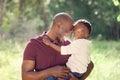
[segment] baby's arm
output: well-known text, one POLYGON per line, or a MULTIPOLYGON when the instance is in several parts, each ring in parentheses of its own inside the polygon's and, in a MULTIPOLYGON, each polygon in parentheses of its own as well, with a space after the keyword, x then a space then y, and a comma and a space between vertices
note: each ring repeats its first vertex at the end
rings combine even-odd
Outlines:
POLYGON ((49 39, 45 38, 43 38, 43 40, 44 44, 45 44, 51 47, 57 51, 60 52, 61 51, 61 47, 58 46, 52 43, 49 39))

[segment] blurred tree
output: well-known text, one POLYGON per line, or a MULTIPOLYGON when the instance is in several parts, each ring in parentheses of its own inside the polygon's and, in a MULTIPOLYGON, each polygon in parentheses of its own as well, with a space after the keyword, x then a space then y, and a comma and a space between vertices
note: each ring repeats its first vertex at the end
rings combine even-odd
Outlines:
POLYGON ((47 30, 47 29, 49 25, 48 23, 49 23, 48 19, 49 21, 49 17, 48 17, 50 13, 49 14, 49 10, 46 3, 48 0, 36 0, 36 5, 37 3, 36 8, 36 13, 38 17, 39 15, 39 18, 43 21, 43 25, 40 25, 44 28, 41 30, 47 30))
POLYGON ((25 7, 26 9, 25 5, 26 6, 25 4, 25 0, 19 0, 19 19, 22 19, 24 17, 25 7))
POLYGON ((115 6, 112 0, 107 1, 103 0, 75 0, 68 1, 66 0, 51 0, 50 5, 49 3, 49 7, 52 12, 51 12, 53 15, 57 13, 62 11, 67 12, 69 12, 72 16, 74 19, 75 20, 82 18, 88 19, 92 24, 93 26, 93 33, 92 35, 93 37, 97 37, 99 34, 103 36, 102 37, 110 39, 119 39, 120 37, 119 33, 120 31, 120 27, 119 27, 120 25, 117 20, 117 17, 120 12, 120 8, 119 6, 115 6), (53 5, 54 4, 56 5, 53 5))
POLYGON ((0 40, 3 39, 4 35, 4 30, 2 26, 3 22, 4 15, 6 10, 6 4, 7 0, 0 0, 0 40))
POLYGON ((2 26, 4 14, 5 14, 6 6, 6 4, 7 0, 1 0, 0 3, 0 28, 2 26))
MULTIPOLYGON (((111 0, 107 1, 103 0, 66 0, 1 0, 0 5, 1 3, 0 16, 0 25, 4 27, 3 28, 7 33, 9 30, 16 29, 22 27, 25 23, 25 22, 36 19, 39 19, 39 21, 37 25, 33 25, 38 28, 36 29, 40 32, 42 30, 47 30, 47 28, 48 28, 52 18, 56 13, 61 12, 68 12, 73 18, 76 22, 77 19, 84 18, 88 20, 92 23, 93 28, 93 32, 92 37, 96 37, 100 35, 101 35, 102 38, 111 39, 119 39, 120 37, 120 25, 119 21, 120 21, 119 17, 120 13, 120 4, 119 0, 111 0), (14 28, 15 27, 17 28, 14 28)), ((11 31, 12 32, 16 30, 11 31)), ((22 30, 21 28, 20 30, 22 30)))

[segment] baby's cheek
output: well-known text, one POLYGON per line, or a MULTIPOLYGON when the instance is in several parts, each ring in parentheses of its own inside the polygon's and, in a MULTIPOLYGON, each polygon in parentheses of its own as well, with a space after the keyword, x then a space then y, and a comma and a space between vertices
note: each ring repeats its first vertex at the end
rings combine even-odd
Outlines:
POLYGON ((86 32, 85 34, 85 31, 82 31, 81 34, 81 36, 85 36, 86 32))
POLYGON ((79 33, 76 34, 76 37, 80 37, 81 35, 80 31, 79 33))

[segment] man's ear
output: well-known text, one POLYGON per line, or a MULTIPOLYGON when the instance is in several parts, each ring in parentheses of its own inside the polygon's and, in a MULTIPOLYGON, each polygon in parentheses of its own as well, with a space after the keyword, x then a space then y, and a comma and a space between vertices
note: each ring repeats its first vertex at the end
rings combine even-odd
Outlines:
POLYGON ((61 26, 61 22, 58 22, 57 25, 59 29, 61 26))

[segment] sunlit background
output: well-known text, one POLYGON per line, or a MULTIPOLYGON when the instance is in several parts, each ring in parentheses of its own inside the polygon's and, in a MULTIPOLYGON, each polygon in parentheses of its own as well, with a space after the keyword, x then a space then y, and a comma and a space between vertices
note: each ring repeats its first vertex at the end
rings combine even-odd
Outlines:
POLYGON ((0 80, 21 80, 21 66, 24 48, 28 40, 37 36, 41 34, 44 30, 48 30, 49 27, 52 20, 52 18, 56 13, 61 12, 65 12, 69 13, 72 17, 75 22, 77 19, 84 18, 90 21, 92 25, 93 29, 93 31, 91 36, 92 42, 91 54, 91 58, 94 63, 94 68, 92 72, 88 78, 85 80, 119 80, 120 78, 120 0, 0 0, 0 80))

